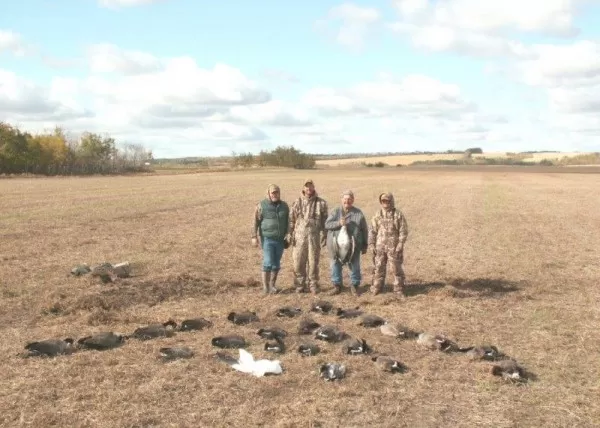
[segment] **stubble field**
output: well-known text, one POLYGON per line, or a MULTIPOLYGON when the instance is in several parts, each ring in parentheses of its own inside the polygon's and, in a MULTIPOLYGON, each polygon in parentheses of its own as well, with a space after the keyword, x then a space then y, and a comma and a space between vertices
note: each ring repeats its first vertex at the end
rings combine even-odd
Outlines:
MULTIPOLYGON (((151 427, 247 426, 510 427, 600 427, 600 243, 600 175, 504 170, 337 170, 310 172, 319 193, 334 207, 343 188, 353 189, 357 205, 370 218, 378 207, 376 197, 382 191, 392 191, 409 224, 404 265, 409 285, 406 302, 399 302, 391 293, 335 296, 320 295, 341 308, 356 307, 422 331, 444 332, 462 344, 494 344, 535 373, 539 379, 524 385, 509 384, 490 374, 490 363, 467 361, 463 355, 421 350, 414 341, 398 341, 357 325, 358 320, 339 320, 333 315, 313 315, 319 323, 337 325, 353 336, 365 338, 376 351, 393 355, 409 366, 405 375, 378 372, 368 357, 342 355, 341 345, 330 345, 295 335, 298 319, 278 319, 273 312, 282 305, 296 305, 307 311, 314 297, 287 293, 263 298, 259 287, 261 252, 249 246, 253 207, 273 181, 281 186, 283 199, 292 203, 308 173, 295 171, 228 172, 164 176, 0 180, 0 343, 4 356, 0 388, 0 426, 151 427), (18 357, 26 342, 52 337, 81 337, 104 329, 130 333, 139 325, 202 316, 215 322, 211 329, 142 342, 132 339, 116 350, 84 351, 51 359, 18 357), (252 343, 248 350, 257 357, 277 357, 262 350, 265 341, 254 333, 260 326, 279 325, 289 332, 288 351, 281 356, 283 375, 258 378, 237 372, 215 360, 211 337, 238 332, 252 343), (107 285, 68 273, 78 263, 118 262, 128 260, 134 264, 134 277, 107 285), (185 344, 197 352, 193 359, 164 363, 156 358, 159 347, 185 344), (318 377, 318 364, 331 361, 347 363, 348 377, 340 382, 325 382, 318 377), (228 312, 247 309, 258 312, 260 323, 236 327, 225 318, 228 312), (302 358, 295 350, 304 341, 320 343, 322 354, 302 358)), ((292 288, 291 251, 285 251, 279 287, 292 288)), ((321 254, 321 280, 324 293, 330 290, 327 255, 321 254)), ((370 259, 362 258, 363 284, 370 282, 370 259)))

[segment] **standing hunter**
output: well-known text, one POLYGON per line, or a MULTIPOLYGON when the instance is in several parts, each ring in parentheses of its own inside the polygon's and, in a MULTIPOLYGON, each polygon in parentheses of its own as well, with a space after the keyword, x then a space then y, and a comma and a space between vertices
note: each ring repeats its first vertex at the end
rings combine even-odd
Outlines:
POLYGON ((292 251, 294 270, 294 285, 297 293, 306 293, 306 283, 308 278, 309 287, 312 294, 318 294, 319 290, 319 263, 321 247, 326 245, 327 233, 325 229, 325 223, 328 213, 328 206, 326 201, 317 195, 313 180, 307 179, 304 183, 301 195, 291 206, 289 221, 289 241, 292 246, 292 251))
POLYGON ((280 290, 276 288, 277 277, 281 267, 280 264, 284 249, 288 247, 288 242, 286 235, 288 229, 289 215, 289 208, 288 204, 280 199, 280 187, 274 184, 270 184, 267 190, 267 197, 258 203, 255 207, 251 238, 253 247, 257 247, 260 243, 263 253, 262 277, 263 291, 266 294, 275 294, 280 290))
POLYGON ((391 266, 391 273, 394 278, 393 291, 402 296, 404 295, 405 277, 403 266, 404 244, 408 235, 408 227, 405 217, 399 208, 395 206, 393 193, 380 193, 379 198, 380 208, 372 218, 369 230, 369 243, 373 256, 373 273, 371 291, 375 296, 381 292, 386 276, 386 268, 389 261, 391 266))

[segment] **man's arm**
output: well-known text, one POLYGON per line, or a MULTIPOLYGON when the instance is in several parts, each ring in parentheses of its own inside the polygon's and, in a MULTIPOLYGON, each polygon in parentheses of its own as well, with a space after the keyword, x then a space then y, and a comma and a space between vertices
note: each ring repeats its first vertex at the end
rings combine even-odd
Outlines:
POLYGON ((378 216, 376 213, 372 218, 370 224, 370 226, 368 236, 368 245, 374 247, 376 244, 377 236, 379 228, 379 221, 378 216))
POLYGON ((362 235, 363 248, 361 249, 365 252, 368 247, 368 243, 369 233, 367 222, 365 216, 361 212, 360 223, 360 232, 362 235))
POLYGON ((253 220, 253 224, 251 233, 251 237, 252 239, 256 239, 258 235, 260 227, 260 224, 262 220, 262 210, 260 202, 255 206, 253 220))
POLYGON ((340 214, 340 210, 339 208, 336 208, 332 209, 328 217, 325 222, 325 229, 328 230, 337 230, 341 228, 339 216, 340 214))

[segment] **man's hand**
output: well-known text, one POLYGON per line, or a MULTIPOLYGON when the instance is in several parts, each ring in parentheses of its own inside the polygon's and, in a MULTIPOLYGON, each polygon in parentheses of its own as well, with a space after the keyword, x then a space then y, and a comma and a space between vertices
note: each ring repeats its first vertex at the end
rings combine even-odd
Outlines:
POLYGON ((341 226, 343 226, 347 224, 347 218, 346 216, 343 216, 340 218, 340 222, 339 222, 341 226))
POLYGON ((367 253, 367 251, 368 247, 364 247, 361 251, 362 256, 363 255, 367 253))
POLYGON ((256 237, 253 237, 251 241, 252 246, 254 247, 258 247, 258 241, 256 237))
POLYGON ((398 255, 402 253, 403 251, 403 244, 401 241, 400 244, 399 242, 395 248, 395 254, 398 255))
POLYGON ((320 243, 321 247, 326 247, 327 241, 327 235, 323 234, 322 236, 321 234, 320 243))

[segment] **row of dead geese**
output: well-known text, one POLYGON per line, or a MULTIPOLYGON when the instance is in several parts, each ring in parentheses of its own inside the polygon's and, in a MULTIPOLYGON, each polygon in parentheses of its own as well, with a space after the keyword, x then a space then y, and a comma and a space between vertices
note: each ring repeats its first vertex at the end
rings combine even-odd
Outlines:
MULTIPOLYGON (((517 361, 501 352, 493 345, 486 345, 462 347, 444 335, 415 331, 401 324, 390 322, 377 315, 365 314, 359 307, 350 309, 334 308, 331 302, 319 300, 312 303, 309 312, 325 315, 334 315, 339 319, 360 318, 359 325, 365 328, 379 328, 381 334, 401 340, 416 340, 417 344, 429 349, 449 353, 464 353, 472 360, 492 361, 491 374, 515 382, 523 382, 535 378, 533 374, 521 366, 517 361)), ((128 339, 148 340, 161 337, 172 337, 177 330, 182 332, 207 329, 213 326, 212 322, 202 317, 183 320, 179 325, 171 319, 163 323, 158 323, 138 328, 130 335, 113 332, 101 332, 80 338, 77 342, 71 338, 42 340, 25 344, 26 356, 54 356, 70 354, 80 349, 107 350, 121 346, 128 339)), ((366 340, 353 338, 333 324, 322 325, 306 315, 300 321, 297 328, 297 335, 314 335, 314 339, 332 344, 343 343, 342 352, 347 355, 368 355, 379 369, 392 373, 403 373, 409 368, 400 361, 388 355, 376 353, 366 340)), ((215 358, 240 371, 259 376, 282 373, 280 360, 255 360, 245 349, 250 343, 243 337, 236 334, 212 337, 211 345, 224 349, 239 349, 239 359, 221 351, 216 352, 215 358)), ((278 326, 258 328, 257 335, 266 340, 263 350, 280 354, 286 353, 285 339, 289 333, 278 326)), ((320 377, 329 381, 345 378, 346 365, 329 361, 318 368, 320 377)), ((194 351, 187 346, 159 348, 159 357, 165 361, 194 357, 194 351)), ((246 325, 260 321, 255 311, 229 312, 227 319, 235 325, 246 325)), ((275 312, 276 317, 293 318, 303 316, 302 308, 284 305, 275 312)), ((321 351, 317 344, 305 342, 298 345, 297 352, 303 356, 315 356, 321 351)))

